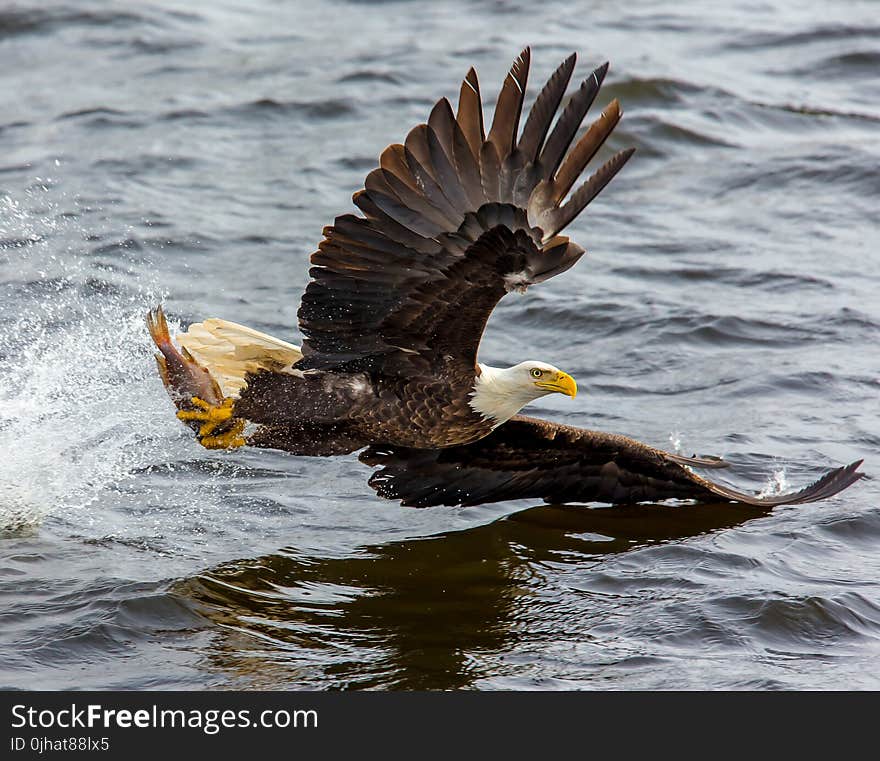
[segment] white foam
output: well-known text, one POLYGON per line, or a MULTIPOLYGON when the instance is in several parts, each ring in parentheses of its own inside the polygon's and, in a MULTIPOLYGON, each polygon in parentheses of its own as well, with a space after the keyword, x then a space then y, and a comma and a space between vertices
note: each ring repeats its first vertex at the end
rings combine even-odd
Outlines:
POLYGON ((781 467, 773 472, 769 477, 763 489, 759 492, 758 496, 762 498, 770 496, 774 496, 788 492, 791 487, 787 479, 785 468, 781 467))

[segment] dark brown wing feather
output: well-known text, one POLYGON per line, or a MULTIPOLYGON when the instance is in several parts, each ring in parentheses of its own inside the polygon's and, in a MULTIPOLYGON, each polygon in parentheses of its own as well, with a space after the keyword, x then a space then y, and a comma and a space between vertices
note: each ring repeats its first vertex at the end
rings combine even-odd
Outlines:
POLYGON ((518 131, 519 123, 527 82, 530 64, 530 51, 527 47, 514 62, 504 82, 497 101, 492 125, 487 139, 495 146, 499 156, 506 156, 514 151, 518 131))
POLYGON ((664 452, 623 436, 601 433, 517 415, 488 436, 472 444, 440 450, 421 450, 373 446, 360 455, 363 462, 381 468, 370 480, 370 485, 383 497, 399 500, 409 506, 469 505, 523 498, 542 499, 548 502, 602 502, 620 504, 656 501, 673 498, 713 502, 728 500, 756 506, 769 506, 810 502, 825 499, 846 488, 864 475, 858 471, 861 461, 834 470, 798 492, 766 497, 748 494, 709 481, 693 473, 689 467, 722 467, 727 463, 709 458, 686 458, 664 452))
POLYGON ((461 84, 457 119, 459 126, 469 145, 474 160, 479 156, 480 148, 485 140, 485 134, 480 89, 476 70, 472 67, 468 72, 461 84))
POLYGON ((584 136, 566 160, 566 152, 598 90, 607 65, 592 73, 572 98, 551 133, 550 128, 574 66, 574 55, 561 64, 540 93, 519 140, 519 126, 530 63, 528 48, 515 61, 501 89, 489 133, 485 134, 479 84, 472 69, 462 83, 457 116, 446 99, 437 102, 427 122, 412 129, 403 145, 390 145, 354 200, 364 216, 344 215, 337 219, 312 257, 311 278, 298 314, 304 341, 301 368, 344 368, 399 375, 443 371, 472 376, 481 335, 489 315, 506 292, 546 280, 575 264, 584 250, 558 234, 611 179, 631 154, 623 151, 603 167, 562 206, 563 199, 618 120, 619 108, 614 104, 584 136))

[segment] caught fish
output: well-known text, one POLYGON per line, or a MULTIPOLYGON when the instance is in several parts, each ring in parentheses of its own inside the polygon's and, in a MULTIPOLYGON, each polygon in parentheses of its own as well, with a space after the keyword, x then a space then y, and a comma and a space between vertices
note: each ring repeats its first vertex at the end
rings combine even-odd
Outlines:
MULTIPOLYGON (((219 405, 223 402, 223 395, 217 382, 208 370, 197 363, 185 348, 179 349, 172 340, 163 310, 161 306, 149 311, 146 318, 148 330, 159 351, 155 356, 160 376, 170 397, 180 412, 195 412, 203 408, 196 400, 200 400, 212 406, 219 405)), ((197 419, 188 419, 179 415, 195 432, 201 428, 201 421, 197 419)))

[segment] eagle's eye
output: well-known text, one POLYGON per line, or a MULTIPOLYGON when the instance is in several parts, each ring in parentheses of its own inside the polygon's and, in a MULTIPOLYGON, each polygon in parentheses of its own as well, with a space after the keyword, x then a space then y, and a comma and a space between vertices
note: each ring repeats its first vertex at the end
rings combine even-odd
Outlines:
POLYGON ((530 371, 532 372, 531 373, 532 377, 537 379, 542 377, 543 376, 543 372, 541 369, 535 368, 530 371))

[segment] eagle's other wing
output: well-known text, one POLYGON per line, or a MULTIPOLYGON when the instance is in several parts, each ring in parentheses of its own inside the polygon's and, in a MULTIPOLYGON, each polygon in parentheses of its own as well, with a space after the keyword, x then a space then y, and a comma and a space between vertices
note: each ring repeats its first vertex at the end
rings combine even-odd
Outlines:
POLYGON ((618 103, 613 101, 573 147, 569 149, 606 73, 607 63, 589 75, 553 123, 574 68, 574 54, 559 66, 537 97, 520 135, 519 126, 531 54, 527 48, 515 61, 500 91, 490 131, 485 134, 479 85, 473 68, 462 83, 457 115, 445 98, 436 103, 427 122, 412 129, 403 145, 390 145, 353 200, 365 216, 340 215, 312 256, 311 278, 297 315, 304 338, 302 368, 347 368, 408 375, 453 362, 472 375, 482 331, 493 309, 506 292, 545 280, 573 266, 584 250, 558 234, 602 190, 631 155, 632 150, 618 152, 566 199, 572 187, 621 117, 618 103))
POLYGON ((723 467, 726 463, 710 458, 688 458, 669 454, 624 436, 607 434, 518 415, 476 443, 437 450, 420 450, 374 445, 361 454, 361 461, 381 468, 370 478, 370 485, 382 496, 410 506, 469 505, 523 498, 541 499, 547 502, 602 502, 620 504, 657 501, 671 498, 694 499, 703 502, 733 501, 758 506, 804 503, 828 498, 851 485, 865 475, 857 470, 862 461, 830 471, 816 482, 796 492, 762 497, 742 492, 697 476, 689 467, 723 467))

